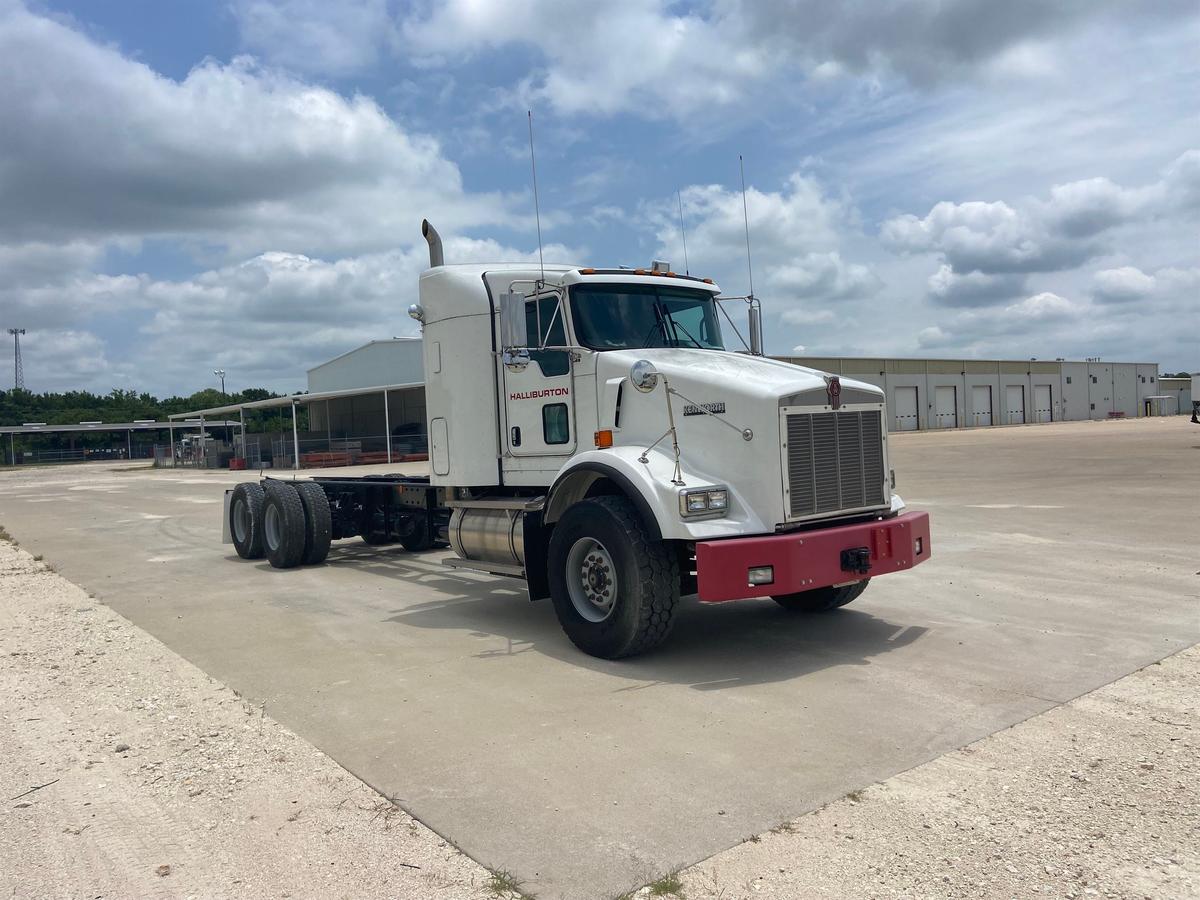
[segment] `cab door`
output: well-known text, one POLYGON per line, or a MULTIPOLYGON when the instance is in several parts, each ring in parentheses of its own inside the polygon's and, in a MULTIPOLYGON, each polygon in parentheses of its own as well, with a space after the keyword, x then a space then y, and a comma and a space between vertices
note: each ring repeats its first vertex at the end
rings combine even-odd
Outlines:
POLYGON ((506 452, 515 457, 549 457, 570 455, 575 451, 576 435, 573 362, 571 352, 563 349, 537 350, 537 346, 560 347, 567 346, 566 329, 556 293, 527 300, 525 307, 530 361, 522 370, 503 366, 507 429, 505 437, 506 452))

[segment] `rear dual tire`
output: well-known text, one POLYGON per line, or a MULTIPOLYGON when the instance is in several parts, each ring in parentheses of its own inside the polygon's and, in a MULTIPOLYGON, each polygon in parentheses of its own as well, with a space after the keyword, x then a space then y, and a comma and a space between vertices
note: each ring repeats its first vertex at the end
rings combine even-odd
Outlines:
POLYGON ((327 496, 321 486, 313 482, 299 482, 294 485, 305 513, 305 542, 301 560, 302 564, 309 565, 319 564, 324 561, 328 554, 332 538, 332 515, 327 496))
POLYGON ((264 483, 265 501, 263 507, 263 540, 266 557, 273 568, 287 569, 298 566, 303 558, 307 530, 304 508, 297 490, 289 483, 270 480, 264 483))
POLYGON ((293 483, 275 480, 268 480, 262 483, 242 483, 234 489, 230 504, 230 530, 238 556, 247 559, 260 559, 265 557, 274 568, 290 568, 303 564, 319 564, 326 558, 331 544, 332 518, 328 499, 320 485, 312 482, 293 483))
POLYGON ((236 486, 232 494, 229 511, 229 526, 236 552, 243 559, 261 559, 264 554, 264 549, 262 533, 264 496, 264 490, 259 483, 247 482, 236 486))

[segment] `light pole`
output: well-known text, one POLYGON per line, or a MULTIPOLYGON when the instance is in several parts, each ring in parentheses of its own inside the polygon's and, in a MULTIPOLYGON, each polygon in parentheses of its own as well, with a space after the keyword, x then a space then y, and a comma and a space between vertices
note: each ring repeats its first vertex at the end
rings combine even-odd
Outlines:
POLYGON ((222 369, 216 369, 218 370, 213 370, 213 374, 219 377, 221 385, 221 392, 223 396, 225 393, 225 378, 226 372, 222 369))
POLYGON ((26 333, 26 329, 22 328, 8 328, 7 332, 14 337, 14 390, 22 390, 25 388, 21 353, 19 340, 20 336, 26 333))

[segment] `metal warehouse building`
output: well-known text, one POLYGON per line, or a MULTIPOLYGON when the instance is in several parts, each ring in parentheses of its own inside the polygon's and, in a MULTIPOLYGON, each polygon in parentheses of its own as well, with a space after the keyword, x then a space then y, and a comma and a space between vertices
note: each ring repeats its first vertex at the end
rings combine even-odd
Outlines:
MULTIPOLYGON (((1084 361, 773 357, 784 361, 875 384, 885 390, 890 432, 1164 415, 1190 411, 1190 384, 1160 384, 1158 364, 1084 361)), ((421 339, 414 337, 373 341, 309 370, 307 393, 172 415, 171 420, 196 420, 203 429, 206 417, 278 408, 280 429, 266 435, 240 435, 236 454, 257 466, 270 459, 275 467, 302 468, 423 458, 428 446, 421 339), (307 410, 307 424, 299 424, 298 408, 307 410), (289 406, 288 427, 284 424, 282 412, 289 406)))
POLYGON ((309 429, 314 432, 329 432, 344 439, 352 437, 378 438, 381 450, 389 427, 394 433, 399 427, 410 433, 416 426, 423 435, 425 419, 424 391, 420 390, 384 390, 382 385, 423 384, 422 347, 420 338, 409 337, 372 341, 307 371, 307 382, 309 394, 328 395, 334 392, 352 392, 309 403, 309 429))
MULTIPOLYGON (((1190 411, 1190 403, 1162 402, 1167 392, 1158 382, 1158 365, 1146 363, 1009 360, 777 357, 781 360, 872 383, 886 390, 890 431, 900 431, 1146 416, 1190 411)), ((422 383, 421 339, 415 337, 373 341, 308 371, 308 389, 313 395, 334 391, 367 390, 383 384, 422 383)), ((344 436, 385 434, 382 392, 334 398, 310 405, 310 429, 344 436)), ((425 423, 422 391, 392 392, 388 397, 389 423, 425 423)))
POLYGON ((1163 405, 1156 364, 1141 363, 1057 361, 775 357, 785 361, 872 383, 886 390, 890 431, 901 431, 1114 418, 1176 413, 1173 403, 1163 405))

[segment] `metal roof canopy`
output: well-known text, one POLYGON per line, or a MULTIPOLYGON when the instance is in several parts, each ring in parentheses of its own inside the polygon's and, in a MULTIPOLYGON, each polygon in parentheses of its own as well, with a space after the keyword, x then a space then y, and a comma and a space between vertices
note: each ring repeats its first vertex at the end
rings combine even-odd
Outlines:
POLYGON ((332 391, 298 394, 209 408, 190 412, 169 415, 169 420, 191 419, 246 410, 285 407, 293 405, 304 405, 310 402, 345 397, 349 397, 423 388, 424 382, 394 384, 332 391))
POLYGON ((300 469, 300 441, 295 407, 317 401, 380 394, 384 397, 385 430, 389 436, 387 443, 387 463, 392 463, 391 431, 387 398, 392 391, 424 389, 424 382, 414 382, 370 387, 298 394, 238 404, 232 404, 184 413, 170 415, 171 424, 175 425, 181 419, 192 425, 193 420, 203 421, 206 415, 219 415, 237 411, 241 417, 245 410, 291 407, 292 411, 293 469, 300 469))
MULTIPOLYGON (((81 433, 95 432, 163 430, 191 425, 199 426, 200 422, 198 417, 194 417, 189 414, 188 419, 195 418, 195 422, 189 421, 182 422, 166 421, 118 423, 101 423, 85 425, 38 425, 0 426, 0 434, 81 433)), ((205 427, 239 426, 239 422, 235 420, 204 420, 205 427)))

